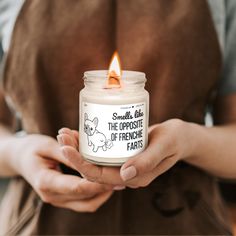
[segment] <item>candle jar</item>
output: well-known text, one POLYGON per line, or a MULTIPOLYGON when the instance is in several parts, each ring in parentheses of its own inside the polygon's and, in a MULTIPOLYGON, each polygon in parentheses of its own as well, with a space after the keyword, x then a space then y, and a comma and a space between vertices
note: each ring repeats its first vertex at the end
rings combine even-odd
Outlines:
POLYGON ((148 139, 149 100, 149 94, 144 88, 146 80, 145 73, 133 71, 123 71, 121 82, 121 86, 112 88, 107 86, 107 71, 98 70, 100 71, 88 71, 84 73, 84 83, 85 87, 80 91, 80 115, 79 138, 79 150, 84 159, 95 164, 109 166, 120 166, 130 158, 144 150, 147 145, 148 139))

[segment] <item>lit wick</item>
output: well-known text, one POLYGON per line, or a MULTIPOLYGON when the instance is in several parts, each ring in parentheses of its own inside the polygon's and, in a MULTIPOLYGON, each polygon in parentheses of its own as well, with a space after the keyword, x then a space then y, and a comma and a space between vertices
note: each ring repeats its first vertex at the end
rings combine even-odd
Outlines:
POLYGON ((121 87, 121 75, 120 60, 117 52, 115 52, 112 57, 112 59, 109 68, 108 73, 107 88, 117 88, 121 87))

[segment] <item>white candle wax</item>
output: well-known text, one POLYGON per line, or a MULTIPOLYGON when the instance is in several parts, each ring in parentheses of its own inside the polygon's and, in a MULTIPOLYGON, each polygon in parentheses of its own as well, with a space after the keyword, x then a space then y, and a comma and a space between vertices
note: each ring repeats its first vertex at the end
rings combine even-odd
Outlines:
POLYGON ((106 87, 108 71, 89 71, 84 73, 84 80, 85 86, 80 93, 80 116, 79 139, 79 150, 84 159, 99 165, 103 165, 120 166, 130 158, 144 150, 148 141, 149 96, 144 87, 146 80, 144 72, 124 71, 121 78, 121 87, 117 88, 106 87))

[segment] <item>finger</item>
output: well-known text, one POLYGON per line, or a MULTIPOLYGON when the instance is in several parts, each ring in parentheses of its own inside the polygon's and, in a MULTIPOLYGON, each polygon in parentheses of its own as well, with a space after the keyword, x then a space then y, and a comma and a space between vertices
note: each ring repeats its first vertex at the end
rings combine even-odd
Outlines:
MULTIPOLYGON (((97 192, 95 187, 89 196, 88 192, 85 197, 85 195, 82 196, 77 194, 64 194, 49 192, 48 193, 40 197, 44 202, 49 203, 53 205, 62 205, 68 202, 77 201, 91 200, 91 199, 96 197, 101 194, 109 192, 112 192, 112 189, 109 185, 109 187, 107 186, 108 187, 99 188, 97 192)), ((123 186, 116 186, 113 190, 122 190, 126 188, 123 186)), ((87 180, 83 179, 80 181, 84 180, 85 183, 88 182, 87 180)), ((86 190, 87 191, 87 184, 84 186, 86 190)), ((105 186, 104 184, 103 186, 105 186)))
POLYGON ((89 181, 89 180, 82 178, 80 182, 79 187, 81 193, 84 193, 85 198, 89 198, 101 193, 108 191, 111 191, 114 187, 111 185, 105 184, 101 184, 89 181))
POLYGON ((146 150, 134 157, 130 159, 125 163, 122 166, 120 170, 120 174, 121 178, 125 181, 127 181, 137 176, 140 176, 144 174, 153 170, 161 160, 161 158, 163 158, 162 148, 160 144, 156 144, 156 146, 150 144, 146 150))
POLYGON ((148 130, 149 135, 153 130, 155 128, 159 125, 156 124, 154 125, 150 126, 149 125, 148 130))
POLYGON ((108 192, 103 193, 89 200, 79 201, 70 201, 58 207, 60 207, 66 208, 79 212, 94 212, 106 202, 111 196, 113 192, 112 191, 108 191, 108 192))
MULTIPOLYGON (((72 194, 68 194, 64 193, 64 194, 52 192, 46 192, 44 193, 40 192, 39 194, 43 202, 49 203, 55 205, 55 204, 59 205, 59 204, 61 205, 67 202, 72 201, 78 201, 89 200, 95 197, 100 194, 107 192, 108 192, 108 190, 99 192, 95 193, 88 194, 81 196, 83 195, 78 195, 77 193, 72 194)), ((111 188, 109 191, 112 191, 111 188)))
POLYGON ((66 134, 70 136, 73 140, 73 141, 77 146, 78 144, 78 137, 79 139, 78 131, 69 129, 70 128, 63 128, 58 131, 59 136, 61 134, 66 134))
POLYGON ((66 133, 70 135, 71 133, 71 129, 64 127, 62 128, 59 130, 58 129, 58 134, 65 134, 66 133))
POLYGON ((76 176, 71 175, 67 175, 61 174, 61 173, 54 170, 43 170, 37 178, 37 180, 34 186, 41 193, 46 193, 46 194, 50 193, 67 195, 71 195, 76 197, 76 199, 83 199, 90 198, 102 192, 104 192, 112 189, 112 186, 98 184, 98 183, 89 182, 89 181, 76 176))
POLYGON ((78 144, 79 136, 79 132, 76 130, 72 130, 72 132, 76 141, 77 141, 77 145, 78 144))
POLYGON ((71 168, 74 169, 73 165, 70 164, 72 163, 68 161, 63 154, 60 148, 60 145, 52 138, 48 139, 46 139, 40 143, 36 151, 36 155, 54 160, 60 163, 62 163, 71 168))
POLYGON ((75 148, 77 148, 77 141, 76 143, 73 137, 74 136, 71 136, 67 134, 61 134, 57 136, 58 141, 61 146, 66 145, 71 146, 75 148))
POLYGON ((114 167, 109 167, 97 166, 88 162, 84 160, 80 154, 75 148, 68 146, 64 146, 63 148, 62 146, 63 153, 68 160, 74 167, 79 172, 85 176, 88 180, 113 185, 124 185, 124 183, 120 176, 119 169, 120 168, 114 167))
POLYGON ((125 182, 128 187, 134 188, 141 187, 145 187, 149 185, 153 180, 165 172, 173 166, 174 166, 177 161, 177 159, 173 156, 174 157, 170 157, 166 158, 150 172, 147 173, 141 176, 134 177, 134 178, 129 181, 125 182))
POLYGON ((121 178, 125 181, 127 181, 137 176, 141 176, 145 174, 146 173, 150 172, 165 158, 174 155, 174 153, 172 153, 172 149, 168 147, 168 144, 163 140, 156 138, 158 137, 152 137, 150 134, 150 141, 148 147, 141 153, 130 159, 125 163, 123 165, 121 168, 120 172, 121 178))

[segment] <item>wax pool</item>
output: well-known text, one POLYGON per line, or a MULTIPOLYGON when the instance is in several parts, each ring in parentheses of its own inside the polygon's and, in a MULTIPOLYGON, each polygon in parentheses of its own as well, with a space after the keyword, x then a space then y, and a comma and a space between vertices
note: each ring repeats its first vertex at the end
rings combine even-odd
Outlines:
POLYGON ((144 88, 146 80, 144 73, 132 71, 123 71, 121 81, 121 87, 107 87, 107 71, 87 71, 84 75, 84 82, 85 86, 80 93, 80 116, 79 139, 79 150, 82 156, 87 160, 96 164, 100 165, 121 166, 126 160, 143 151, 147 145, 148 139, 149 98, 149 94, 144 88))

